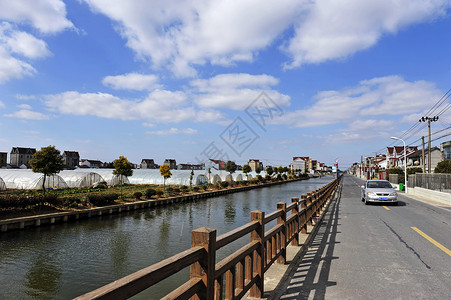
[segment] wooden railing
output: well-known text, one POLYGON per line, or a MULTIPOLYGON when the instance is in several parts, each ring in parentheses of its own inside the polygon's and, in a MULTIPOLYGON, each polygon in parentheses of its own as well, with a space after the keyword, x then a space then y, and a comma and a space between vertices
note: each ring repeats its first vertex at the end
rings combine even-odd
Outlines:
POLYGON ((286 248, 288 244, 299 246, 299 234, 307 234, 307 225, 312 225, 313 220, 318 217, 326 204, 332 197, 339 184, 340 179, 336 179, 323 187, 299 198, 293 197, 289 205, 283 202, 277 203, 277 210, 265 216, 264 211, 256 210, 251 212, 251 221, 244 225, 220 236, 216 237, 216 230, 203 227, 192 231, 192 241, 191 248, 153 265, 143 269, 81 296, 75 299, 127 299, 165 279, 190 265, 190 279, 185 283, 167 295, 162 299, 240 299, 250 290, 250 297, 261 298, 264 290, 264 274, 274 262, 282 264, 286 263, 286 248), (221 248, 250 233, 250 242, 229 256, 216 263, 216 252, 221 248), (277 225, 265 232, 265 224, 277 219, 277 225))

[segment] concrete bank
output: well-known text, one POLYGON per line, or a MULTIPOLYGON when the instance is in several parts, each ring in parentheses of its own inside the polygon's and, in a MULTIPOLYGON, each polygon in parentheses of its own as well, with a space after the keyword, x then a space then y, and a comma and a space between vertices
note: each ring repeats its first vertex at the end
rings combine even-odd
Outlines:
POLYGON ((294 179, 285 181, 260 184, 214 191, 166 198, 154 200, 154 199, 121 204, 107 206, 89 209, 65 212, 47 214, 3 220, 0 221, 0 233, 15 230, 23 229, 68 222, 75 221, 88 218, 114 214, 135 210, 175 204, 177 203, 195 201, 244 191, 292 182, 307 179, 294 179))
MULTIPOLYGON (((289 245, 286 249, 287 253, 286 254, 286 264, 273 264, 264 275, 264 294, 262 299, 274 300, 279 299, 281 294, 283 291, 283 285, 295 271, 299 264, 311 245, 320 227, 320 225, 327 216, 330 204, 335 201, 340 197, 341 197, 342 183, 341 183, 330 200, 327 203, 319 218, 314 219, 313 226, 307 226, 307 234, 300 234, 299 242, 302 246, 295 246, 289 245)), ((250 298, 248 293, 246 298, 250 300, 255 298, 250 298)))

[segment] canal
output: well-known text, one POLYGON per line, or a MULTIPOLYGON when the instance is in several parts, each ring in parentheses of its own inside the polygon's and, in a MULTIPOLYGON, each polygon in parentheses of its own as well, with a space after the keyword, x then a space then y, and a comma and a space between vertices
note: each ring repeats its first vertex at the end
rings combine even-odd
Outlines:
MULTIPOLYGON (((290 202, 291 197, 297 197, 325 185, 334 179, 329 176, 299 181, 217 197, 199 201, 106 216, 57 225, 12 232, 7 232, 0 235, 0 299, 70 299, 90 291, 169 257, 190 247, 192 230, 204 226, 217 230, 217 235, 225 233, 250 221, 250 211, 259 209, 268 213, 275 211, 277 202, 290 202)), ((134 299, 159 299, 188 279, 188 270, 185 270, 132 298, 134 299)), ((249 241, 247 237, 219 250, 217 262, 249 241)))

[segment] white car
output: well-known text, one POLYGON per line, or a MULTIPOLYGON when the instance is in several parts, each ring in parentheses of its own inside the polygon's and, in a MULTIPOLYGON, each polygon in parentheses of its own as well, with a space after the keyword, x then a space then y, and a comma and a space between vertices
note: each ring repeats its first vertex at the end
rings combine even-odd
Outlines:
POLYGON ((367 180, 363 186, 361 186, 362 192, 361 198, 365 203, 367 205, 372 202, 385 203, 391 203, 395 205, 399 204, 398 203, 397 194, 388 180, 367 180))

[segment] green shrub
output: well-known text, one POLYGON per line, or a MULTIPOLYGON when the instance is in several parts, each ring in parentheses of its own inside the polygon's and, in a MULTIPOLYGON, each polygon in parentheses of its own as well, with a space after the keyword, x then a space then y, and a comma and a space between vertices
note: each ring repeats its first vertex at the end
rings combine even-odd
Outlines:
POLYGON ((180 191, 184 193, 186 193, 189 189, 189 187, 184 185, 180 187, 180 191))
POLYGON ((176 194, 179 194, 181 190, 178 188, 174 188, 173 192, 176 194))
POLYGON ((195 186, 191 189, 195 192, 198 192, 199 191, 199 187, 197 186, 195 186))
POLYGON ((101 206, 113 204, 115 203, 113 202, 119 198, 119 195, 115 193, 110 193, 112 194, 88 194, 86 198, 88 202, 96 206, 101 206))
POLYGON ((163 196, 164 192, 163 194, 163 191, 159 190, 157 192, 156 190, 156 195, 159 197, 163 196))
POLYGON ((205 192, 207 190, 208 186, 209 185, 202 185, 202 188, 205 192))
POLYGON ((223 181, 220 183, 221 187, 226 188, 229 186, 229 182, 225 181, 223 181))
POLYGON ((0 197, 0 209, 25 209, 32 208, 36 206, 40 206, 47 205, 54 206, 60 204, 57 194, 46 194, 45 196, 41 195, 8 195, 0 197))
POLYGON ((140 192, 138 191, 133 194, 133 195, 136 200, 138 200, 144 195, 140 192))
POLYGON ((168 187, 167 189, 166 187, 166 192, 170 194, 174 192, 174 189, 172 187, 168 187))
POLYGON ((438 163, 434 170, 434 173, 451 173, 451 161, 449 160, 445 160, 438 163))

